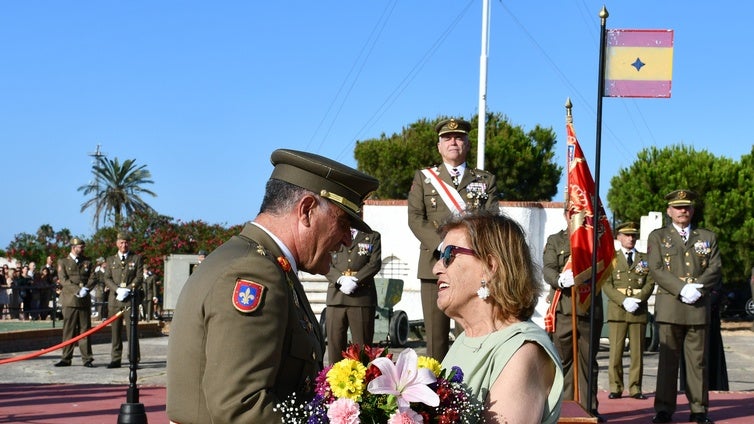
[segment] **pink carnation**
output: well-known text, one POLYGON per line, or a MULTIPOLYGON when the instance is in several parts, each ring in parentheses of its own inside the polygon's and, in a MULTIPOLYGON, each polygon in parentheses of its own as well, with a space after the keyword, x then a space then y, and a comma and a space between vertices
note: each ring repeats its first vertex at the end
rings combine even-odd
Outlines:
POLYGON ((348 398, 339 398, 329 405, 327 416, 332 424, 359 424, 360 422, 359 416, 360 410, 359 406, 352 400, 348 398))
POLYGON ((423 420, 422 416, 418 413, 410 409, 407 409, 402 412, 397 412, 390 416, 387 424, 422 424, 423 420))

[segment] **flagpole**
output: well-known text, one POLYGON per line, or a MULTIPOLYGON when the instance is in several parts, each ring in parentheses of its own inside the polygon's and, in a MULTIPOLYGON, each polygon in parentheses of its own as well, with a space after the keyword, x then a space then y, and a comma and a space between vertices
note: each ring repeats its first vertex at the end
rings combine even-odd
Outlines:
MULTIPOLYGON (((571 287, 571 322, 572 358, 573 400, 580 404, 579 370, 578 351, 579 353, 577 336, 578 334, 578 313, 576 284, 571 287)), ((566 109, 566 126, 573 124, 572 109, 572 103, 569 96, 566 101, 565 105, 566 109)), ((566 200, 565 198, 566 210, 569 206, 570 196, 570 182, 567 178, 566 200)), ((567 154, 567 164, 566 175, 570 177, 570 156, 567 154)), ((567 223, 569 239, 571 232, 571 223, 569 219, 567 223)))
POLYGON ((594 222, 592 260, 591 278, 590 282, 591 288, 590 314, 589 371, 587 376, 588 388, 587 411, 593 411, 591 394, 596 383, 593 378, 593 360, 595 347, 593 342, 595 327, 594 319, 595 313, 595 299, 597 284, 597 261, 599 241, 599 231, 601 207, 600 200, 600 167, 601 145, 602 108, 604 89, 606 33, 606 22, 609 14, 604 4, 599 16, 601 21, 600 34, 600 41, 597 102, 596 135, 595 164, 595 190, 593 195, 594 215, 594 222))
POLYGON ((489 0, 483 0, 482 13, 482 35, 481 44, 480 67, 479 97, 478 110, 478 131, 477 154, 477 169, 485 169, 485 149, 486 127, 486 102, 487 80, 487 65, 489 32, 489 0))

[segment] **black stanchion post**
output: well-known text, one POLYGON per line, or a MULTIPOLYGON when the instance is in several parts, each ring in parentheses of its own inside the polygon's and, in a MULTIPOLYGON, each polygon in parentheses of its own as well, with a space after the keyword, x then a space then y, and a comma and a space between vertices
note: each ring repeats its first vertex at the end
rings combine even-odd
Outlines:
POLYGON ((148 424, 147 418, 144 405, 139 402, 139 390, 136 384, 138 363, 135 361, 138 356, 137 350, 138 330, 138 317, 139 319, 138 307, 141 301, 141 290, 132 286, 130 298, 130 336, 128 340, 129 346, 129 387, 127 391, 127 401, 121 405, 117 423, 120 424, 148 424))

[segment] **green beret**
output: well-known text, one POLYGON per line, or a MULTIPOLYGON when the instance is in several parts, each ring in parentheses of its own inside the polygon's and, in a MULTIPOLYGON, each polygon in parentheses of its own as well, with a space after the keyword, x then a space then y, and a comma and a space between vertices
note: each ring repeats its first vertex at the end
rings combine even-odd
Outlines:
POLYGON ((690 190, 682 189, 670 192, 663 197, 668 201, 668 206, 693 206, 694 202, 698 196, 696 193, 690 190))
POLYGON ((372 232, 361 216, 364 200, 378 188, 379 181, 373 177, 328 158, 311 153, 286 149, 279 149, 272 152, 271 159, 274 169, 270 178, 284 181, 311 191, 331 201, 350 215, 353 227, 366 232, 372 232))
POLYGON ((456 119, 452 118, 450 119, 443 120, 436 124, 435 129, 439 136, 448 133, 457 133, 468 134, 471 129, 471 124, 467 121, 460 119, 456 119))
POLYGON ((617 233, 621 234, 634 235, 638 235, 639 233, 639 229, 635 222, 630 222, 630 221, 619 225, 616 229, 617 233))

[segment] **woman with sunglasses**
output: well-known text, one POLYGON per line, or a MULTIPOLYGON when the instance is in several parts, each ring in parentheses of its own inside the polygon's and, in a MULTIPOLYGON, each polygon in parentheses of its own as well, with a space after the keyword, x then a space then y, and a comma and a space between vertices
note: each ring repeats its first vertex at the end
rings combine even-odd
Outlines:
POLYGON ((459 366, 465 374, 464 380, 479 399, 485 403, 485 421, 489 423, 507 422, 526 423, 555 423, 559 417, 562 399, 563 373, 556 351, 547 334, 530 319, 540 296, 541 288, 523 230, 516 222, 507 217, 482 211, 453 218, 439 228, 444 238, 440 257, 433 270, 438 277, 438 307, 447 315, 461 324, 465 331, 457 337, 442 363, 443 367, 459 366))

